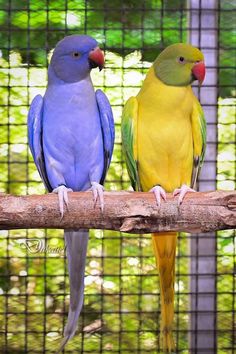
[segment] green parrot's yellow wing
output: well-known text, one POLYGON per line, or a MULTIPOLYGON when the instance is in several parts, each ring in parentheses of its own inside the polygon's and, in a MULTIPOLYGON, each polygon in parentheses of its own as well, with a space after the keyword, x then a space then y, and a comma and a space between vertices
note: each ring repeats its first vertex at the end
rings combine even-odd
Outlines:
POLYGON ((125 155, 127 169, 131 181, 132 187, 136 190, 141 190, 139 180, 138 174, 137 151, 137 125, 138 107, 138 103, 136 97, 130 97, 126 103, 123 110, 121 127, 122 137, 123 150, 125 155))
POLYGON ((194 188, 202 166, 204 158, 206 147, 206 121, 205 119, 203 110, 199 102, 195 97, 194 99, 193 109, 192 116, 192 124, 194 156, 192 157, 194 158, 193 163, 193 168, 191 182, 191 186, 194 188))

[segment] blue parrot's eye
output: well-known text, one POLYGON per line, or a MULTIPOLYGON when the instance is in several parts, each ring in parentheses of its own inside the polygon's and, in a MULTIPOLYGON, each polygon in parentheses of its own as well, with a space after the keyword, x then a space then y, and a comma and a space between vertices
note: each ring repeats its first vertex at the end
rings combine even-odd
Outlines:
POLYGON ((72 56, 77 58, 80 57, 80 53, 78 52, 74 52, 73 51, 72 56))
POLYGON ((179 61, 180 63, 184 63, 185 61, 184 57, 180 56, 182 57, 179 57, 179 61))

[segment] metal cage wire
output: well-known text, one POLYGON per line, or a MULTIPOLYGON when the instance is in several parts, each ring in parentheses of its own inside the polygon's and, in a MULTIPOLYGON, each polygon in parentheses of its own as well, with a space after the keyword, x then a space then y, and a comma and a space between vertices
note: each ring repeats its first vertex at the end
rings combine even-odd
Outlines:
MULTIPOLYGON (((235 53, 236 45, 234 37, 236 8, 233 1, 181 1, 147 0, 142 2, 115 0, 111 2, 103 0, 38 0, 32 1, 0 0, 0 192, 21 194, 44 193, 44 189, 35 168, 27 143, 26 118, 29 104, 35 95, 44 92, 47 79, 46 74, 51 51, 57 41, 67 35, 75 33, 86 33, 96 38, 106 53, 106 67, 102 73, 93 72, 93 83, 106 92, 111 102, 116 122, 116 141, 113 159, 106 183, 106 189, 126 189, 130 186, 121 149, 120 122, 123 103, 129 97, 137 93, 147 70, 158 53, 169 44, 187 41, 190 31, 196 31, 200 39, 198 44, 205 54, 210 48, 216 52, 216 62, 207 66, 211 73, 215 70, 217 81, 212 81, 210 76, 200 96, 205 110, 209 111, 208 122, 208 152, 205 170, 201 178, 200 187, 212 185, 221 189, 235 189, 236 179, 236 152, 235 143, 236 105, 235 94, 236 70, 235 53), (202 42, 201 35, 216 31, 217 39, 213 46, 202 42), (209 16, 215 16, 216 21, 209 30, 209 16), (210 93, 216 94, 216 100, 212 103, 210 93), (196 15, 200 22, 191 21, 196 15)), ((149 235, 135 235, 96 230, 90 232, 85 283, 85 298, 83 311, 79 321, 79 330, 74 338, 66 347, 65 353, 109 353, 160 353, 159 340, 160 296, 156 269, 149 235)), ((0 353, 54 353, 58 345, 67 316, 69 290, 62 231, 57 230, 13 230, 0 232, 0 353)), ((236 353, 235 328, 235 231, 220 231, 215 235, 179 235, 176 263, 175 328, 174 334, 178 353, 236 353), (204 319, 210 318, 212 328, 203 328, 204 319), (209 280, 205 289, 200 288, 202 278, 209 280), (206 267, 201 268, 203 257, 206 267)))

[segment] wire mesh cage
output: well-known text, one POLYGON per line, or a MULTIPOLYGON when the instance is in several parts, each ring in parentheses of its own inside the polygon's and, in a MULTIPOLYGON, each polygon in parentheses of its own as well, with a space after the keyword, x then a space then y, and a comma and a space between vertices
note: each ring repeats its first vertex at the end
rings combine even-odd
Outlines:
MULTIPOLYGON (((28 149, 26 119, 29 105, 35 95, 44 93, 47 81, 47 68, 53 48, 60 39, 69 34, 87 33, 97 39, 106 54, 106 67, 101 73, 93 72, 93 81, 97 88, 102 88, 109 98, 112 106, 116 124, 116 143, 112 162, 106 182, 106 190, 130 189, 130 184, 122 153, 120 127, 122 107, 127 98, 137 93, 148 69, 153 61, 163 48, 172 43, 190 41, 205 53, 208 76, 206 83, 201 89, 195 88, 205 110, 208 126, 208 148, 205 165, 199 184, 200 190, 235 189, 236 179, 236 101, 235 97, 236 67, 235 17, 236 7, 234 1, 192 0, 187 2, 178 0, 113 1, 97 0, 0 0, 0 192, 16 194, 39 194, 45 192, 28 149)), ((154 258, 149 235, 135 235, 115 232, 94 230, 90 233, 85 282, 85 300, 77 334, 66 348, 65 353, 156 353, 160 352, 159 341, 160 294, 154 258)), ((60 230, 13 230, 0 232, 0 353, 54 353, 59 343, 67 315, 69 299, 69 290, 63 236, 60 230)), ((175 339, 178 353, 236 353, 235 329, 236 315, 234 265, 235 267, 236 232, 231 230, 203 235, 179 235, 176 260, 175 301, 175 339)))

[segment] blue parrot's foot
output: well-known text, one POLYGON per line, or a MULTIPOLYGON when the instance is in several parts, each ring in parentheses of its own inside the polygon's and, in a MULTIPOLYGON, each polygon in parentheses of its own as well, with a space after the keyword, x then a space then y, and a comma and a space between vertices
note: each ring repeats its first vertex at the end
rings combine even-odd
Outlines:
POLYGON ((105 210, 104 209, 104 197, 103 193, 104 191, 104 187, 100 184, 96 182, 91 182, 92 188, 91 186, 92 193, 93 191, 94 206, 95 208, 98 199, 99 199, 101 211, 105 210))
POLYGON ((175 189, 173 193, 173 196, 175 196, 179 195, 178 201, 178 205, 179 207, 182 203, 185 196, 188 192, 196 192, 195 190, 184 184, 184 185, 181 186, 181 188, 175 189))
POLYGON ((62 218, 63 218, 64 212, 64 204, 65 204, 68 210, 68 202, 69 204, 68 196, 68 192, 72 192, 73 190, 63 185, 61 185, 51 191, 54 193, 57 193, 58 195, 59 202, 59 206, 61 217, 62 218))
POLYGON ((166 200, 166 194, 165 190, 160 186, 158 185, 154 187, 148 192, 153 192, 155 196, 158 207, 160 207, 161 203, 161 197, 165 202, 166 200))

